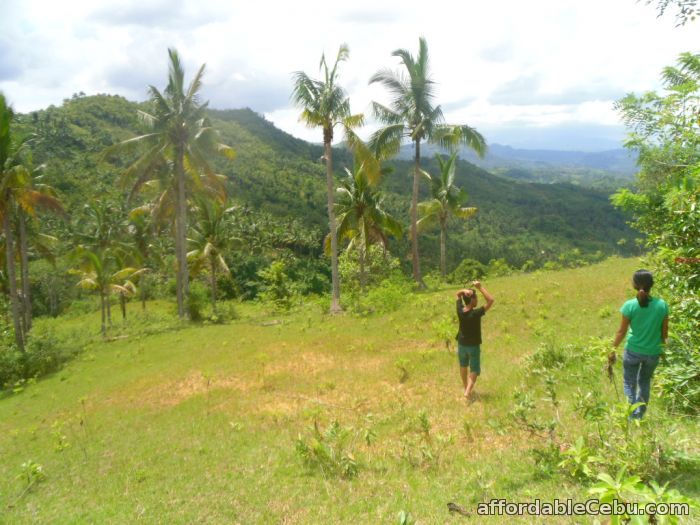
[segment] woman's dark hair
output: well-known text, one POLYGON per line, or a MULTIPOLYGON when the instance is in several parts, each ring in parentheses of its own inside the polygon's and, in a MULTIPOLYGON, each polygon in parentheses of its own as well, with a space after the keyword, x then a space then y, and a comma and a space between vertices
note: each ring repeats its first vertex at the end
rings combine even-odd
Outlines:
POLYGON ((468 297, 465 295, 460 293, 460 297, 464 306, 469 306, 473 297, 476 297, 476 290, 473 288, 469 288, 469 289, 472 293, 473 294, 468 297))
POLYGON ((644 269, 640 269, 633 274, 633 285, 637 291, 637 299, 640 307, 644 308, 648 306, 650 297, 649 293, 654 283, 652 273, 644 269))

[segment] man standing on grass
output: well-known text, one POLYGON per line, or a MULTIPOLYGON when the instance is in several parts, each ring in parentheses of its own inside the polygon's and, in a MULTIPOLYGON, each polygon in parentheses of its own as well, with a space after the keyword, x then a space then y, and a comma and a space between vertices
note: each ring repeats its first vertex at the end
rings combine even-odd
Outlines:
POLYGON ((481 333, 481 319, 494 303, 494 298, 483 286, 479 281, 473 281, 472 288, 460 290, 457 294, 456 308, 459 321, 459 331, 456 338, 458 342, 458 353, 460 368, 460 374, 464 387, 464 396, 469 402, 476 380, 480 373, 480 346, 482 342, 481 333), (478 300, 476 290, 480 291, 486 300, 485 306, 477 308, 478 300))

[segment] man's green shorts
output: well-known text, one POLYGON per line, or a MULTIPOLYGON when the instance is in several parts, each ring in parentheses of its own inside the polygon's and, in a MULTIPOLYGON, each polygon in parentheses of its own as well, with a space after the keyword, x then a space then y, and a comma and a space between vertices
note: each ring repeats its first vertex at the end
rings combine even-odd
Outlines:
POLYGON ((472 373, 480 374, 480 345, 471 346, 458 344, 458 352, 459 362, 461 367, 469 367, 472 373))

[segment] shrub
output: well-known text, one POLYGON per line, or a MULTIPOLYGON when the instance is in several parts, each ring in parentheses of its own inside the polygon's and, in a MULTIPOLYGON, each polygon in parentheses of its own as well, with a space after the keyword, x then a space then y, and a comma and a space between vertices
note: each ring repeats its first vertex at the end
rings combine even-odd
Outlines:
POLYGON ((280 260, 274 262, 267 268, 258 272, 265 284, 261 299, 272 302, 278 309, 288 310, 291 306, 296 290, 295 284, 289 276, 286 263, 280 260))
POLYGON ((67 353, 63 351, 62 345, 53 332, 50 330, 39 331, 35 328, 30 334, 27 343, 26 353, 24 367, 24 378, 43 376, 57 370, 68 357, 67 353))
POLYGON ((572 351, 557 347, 552 343, 545 343, 540 345, 534 353, 527 357, 527 369, 545 371, 562 368, 566 364, 569 355, 574 355, 572 351))
POLYGON ((509 265, 505 259, 493 259, 489 261, 486 273, 490 278, 511 275, 515 270, 509 265))
POLYGON ((55 317, 62 313, 69 303, 76 296, 75 277, 69 274, 66 265, 60 262, 55 266, 44 260, 38 260, 30 262, 30 287, 33 315, 38 316, 47 315, 55 317))
POLYGON ((12 345, 8 345, 0 349, 0 387, 6 388, 24 376, 23 369, 22 354, 12 345))
POLYGON ((462 285, 467 282, 481 279, 486 273, 486 267, 481 263, 473 259, 463 259, 454 271, 448 275, 447 279, 448 283, 462 285))
MULTIPOLYGON (((365 282, 366 288, 371 288, 394 275, 400 267, 398 259, 382 249, 380 245, 371 245, 367 253, 365 264, 365 282)), ((361 291, 360 281, 361 277, 358 250, 351 250, 340 253, 339 260, 339 273, 342 284, 343 293, 353 296, 357 296, 361 291)))
POLYGON ((39 377, 58 370, 63 362, 67 360, 70 356, 68 351, 61 343, 51 330, 40 330, 37 326, 29 335, 26 346, 26 352, 23 354, 17 350, 14 344, 4 346, 0 351, 0 387, 5 388, 18 382, 22 382, 29 378, 39 377))
POLYGON ((197 281, 191 281, 189 287, 189 292, 187 306, 189 312, 189 316, 192 321, 198 322, 203 320, 204 316, 204 311, 209 301, 209 292, 205 285, 197 281))
POLYGON ((391 276, 370 289, 362 296, 356 295, 351 305, 350 309, 363 315, 385 313, 396 310, 409 299, 413 292, 413 283, 398 271, 391 276))
POLYGON ((698 413, 700 409, 700 359, 698 349, 691 346, 690 334, 682 332, 680 333, 670 334, 668 345, 663 355, 664 365, 658 369, 654 381, 655 386, 660 392, 660 398, 665 400, 670 409, 688 413, 698 413))

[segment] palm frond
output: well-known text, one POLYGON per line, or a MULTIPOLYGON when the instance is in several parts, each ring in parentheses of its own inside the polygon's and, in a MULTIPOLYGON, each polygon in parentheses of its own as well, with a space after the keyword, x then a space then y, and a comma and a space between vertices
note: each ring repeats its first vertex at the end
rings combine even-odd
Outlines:
POLYGON ((404 139, 405 128, 403 123, 402 123, 387 126, 378 130, 370 137, 369 146, 375 156, 380 159, 388 158, 397 154, 400 150, 403 137, 404 139))
POLYGON ((465 219, 469 218, 473 216, 477 213, 478 209, 475 207, 465 207, 463 208, 459 208, 459 209, 455 211, 455 215, 460 218, 465 219))

